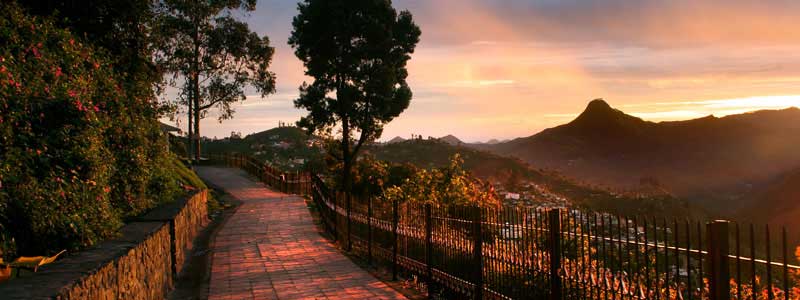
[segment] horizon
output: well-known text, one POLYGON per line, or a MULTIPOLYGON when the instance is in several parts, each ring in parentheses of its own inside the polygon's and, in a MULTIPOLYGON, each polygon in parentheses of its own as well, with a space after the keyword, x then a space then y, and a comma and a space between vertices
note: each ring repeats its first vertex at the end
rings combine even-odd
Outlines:
MULTIPOLYGON (((781 0, 752 3, 744 1, 714 1, 699 3, 688 1, 643 1, 632 4, 624 1, 588 2, 516 1, 500 3, 493 1, 438 1, 434 3, 404 0, 392 2, 400 10, 409 10, 423 30, 420 43, 409 64, 409 83, 414 94, 409 108, 387 126, 379 141, 416 134, 436 137, 452 134, 468 142, 509 139, 526 136, 571 121, 591 99, 602 98, 616 108, 649 121, 671 121, 697 118, 709 115, 722 116, 757 110, 800 107, 800 32, 791 29, 791 21, 800 17, 800 4, 781 0), (716 15, 713 20, 700 19, 711 14, 716 15)), ((235 105, 237 111, 233 119, 218 123, 213 112, 201 122, 201 134, 210 137, 229 137, 231 130, 248 134, 275 127, 279 121, 293 124, 305 112, 292 106, 301 82, 311 80, 303 75, 303 66, 286 43, 298 1, 260 1, 254 13, 236 15, 248 22, 252 30, 269 37, 276 50, 272 68, 277 75, 277 93, 266 98, 250 95, 247 101, 235 105)), ((185 122, 179 114, 180 127, 185 129, 185 122)))
MULTIPOLYGON (((723 113, 699 114, 695 116, 686 118, 649 118, 647 117, 663 115, 659 113, 630 113, 619 108, 605 99, 599 99, 607 103, 611 108, 619 110, 628 115, 640 118, 645 121, 658 123, 663 122, 688 121, 701 118, 710 117, 720 118, 728 116, 759 112, 760 111, 771 111, 791 109, 800 109, 799 105, 785 106, 781 106, 767 105, 757 106, 752 110, 732 109, 720 111, 723 113)), ((484 143, 494 140, 501 142, 532 136, 537 134, 547 129, 566 124, 578 117, 585 109, 590 102, 598 99, 594 99, 586 102, 583 109, 575 113, 557 114, 558 117, 569 118, 565 122, 542 129, 527 135, 508 137, 491 137, 481 140, 468 140, 454 133, 447 133, 440 135, 428 135, 410 132, 406 136, 400 135, 395 135, 389 136, 385 134, 380 137, 376 142, 386 142, 398 137, 408 140, 412 138, 412 135, 417 135, 425 137, 441 138, 451 135, 457 138, 462 142, 475 144, 484 143)), ((287 122, 278 120, 274 126, 264 128, 250 132, 244 132, 238 131, 243 137, 252 134, 258 133, 283 126, 292 127, 297 126, 292 122, 287 122)), ((716 100, 703 101, 709 105, 718 105, 723 106, 728 105, 739 99, 732 99, 728 101, 724 100, 716 100)), ((678 105, 695 104, 692 102, 679 102, 675 103, 653 103, 656 105, 678 105)), ((203 133, 203 138, 221 139, 230 136, 208 136, 203 133)), ((638 105, 626 105, 626 107, 634 107, 638 105)))

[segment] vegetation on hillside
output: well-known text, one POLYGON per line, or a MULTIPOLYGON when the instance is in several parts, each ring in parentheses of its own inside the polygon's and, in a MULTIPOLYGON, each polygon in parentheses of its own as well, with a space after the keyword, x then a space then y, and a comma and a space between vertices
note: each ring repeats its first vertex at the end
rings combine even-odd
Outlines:
POLYGON ((648 214, 646 215, 663 214, 674 216, 686 216, 703 219, 707 215, 695 207, 690 207, 686 201, 664 194, 630 194, 611 191, 599 187, 582 184, 556 173, 534 168, 518 159, 501 156, 476 149, 452 145, 436 139, 423 140, 417 139, 397 143, 374 145, 366 150, 378 160, 384 160, 391 163, 406 163, 429 169, 449 166, 449 158, 455 155, 460 155, 464 162, 464 169, 477 177, 492 183, 500 190, 518 193, 529 192, 535 200, 531 204, 541 205, 546 203, 558 206, 565 205, 583 207, 604 211, 621 213, 627 215, 648 214))
POLYGON ((494 145, 474 145, 498 154, 517 157, 538 167, 555 170, 572 178, 625 190, 661 190, 686 199, 697 205, 719 214, 731 214, 737 210, 755 205, 745 195, 774 180, 785 173, 800 167, 800 158, 797 154, 797 147, 800 143, 800 109, 767 110, 727 116, 718 118, 713 116, 690 120, 654 123, 632 116, 611 107, 605 101, 598 99, 589 103, 583 113, 567 124, 548 129, 532 136, 494 145))
POLYGON ((140 73, 120 72, 136 63, 111 55, 115 53, 76 36, 68 29, 60 28, 51 18, 30 16, 15 4, 3 3, 0 7, 0 64, 0 249, 5 257, 48 254, 63 249, 77 249, 90 246, 105 238, 113 236, 124 218, 139 214, 163 202, 175 199, 182 191, 180 184, 179 168, 169 163, 175 159, 166 151, 166 141, 157 122, 159 111, 153 97, 153 82, 148 82, 149 70, 140 68, 140 73))
POLYGON ((305 131, 296 127, 289 126, 285 127, 277 127, 241 138, 237 137, 203 141, 204 152, 211 154, 234 153, 241 153, 250 155, 264 162, 286 171, 297 171, 311 169, 321 169, 323 164, 322 142, 320 138, 308 135, 305 131))
POLYGON ((456 154, 450 160, 450 164, 444 167, 428 169, 421 169, 412 174, 399 185, 390 187, 384 191, 384 198, 389 201, 394 201, 418 203, 430 203, 436 205, 477 205, 483 207, 499 207, 502 203, 492 186, 470 175, 464 168, 460 155, 456 154))

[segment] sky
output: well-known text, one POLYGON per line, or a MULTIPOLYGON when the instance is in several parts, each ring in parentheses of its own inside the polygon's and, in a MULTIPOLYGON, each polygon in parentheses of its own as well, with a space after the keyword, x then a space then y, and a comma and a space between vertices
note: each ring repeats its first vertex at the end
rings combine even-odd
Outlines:
MULTIPOLYGON (((409 83, 414 94, 410 107, 386 127, 381 141, 398 136, 408 138, 413 134, 436 137, 451 134, 470 142, 530 136, 544 129, 568 122, 580 113, 591 99, 601 98, 622 111, 652 121, 681 120, 713 115, 720 116, 762 109, 777 109, 800 105, 800 1, 792 0, 660 0, 393 0, 396 9, 410 11, 422 32, 421 39, 409 64, 409 83)), ((287 43, 297 2, 289 0, 260 0, 255 12, 235 14, 247 22, 253 31, 269 37, 276 50, 271 69, 277 76, 277 92, 265 98, 255 95, 237 105, 234 119, 219 123, 213 115, 201 122, 201 134, 211 137, 229 136, 232 131, 248 134, 276 127, 279 121, 293 123, 306 113, 292 105, 302 83, 313 79, 303 76, 304 68, 287 43)))

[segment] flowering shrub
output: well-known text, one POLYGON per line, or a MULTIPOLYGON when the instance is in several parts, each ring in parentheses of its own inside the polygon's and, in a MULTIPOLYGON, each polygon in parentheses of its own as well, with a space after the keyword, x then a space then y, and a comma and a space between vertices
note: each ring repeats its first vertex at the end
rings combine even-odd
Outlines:
POLYGON ((73 249, 89 246, 104 238, 111 236, 120 225, 122 218, 140 213, 163 199, 172 199, 179 190, 170 169, 159 163, 167 160, 166 146, 157 125, 155 107, 145 93, 123 89, 106 56, 83 43, 66 30, 57 28, 50 19, 27 16, 14 4, 0 4, 0 131, 0 248, 6 256, 13 256, 15 247, 19 255, 38 255, 64 248, 73 249))
POLYGON ((457 153, 451 159, 450 166, 428 170, 421 170, 410 176, 399 186, 393 186, 386 189, 384 195, 389 200, 410 201, 420 203, 431 203, 435 205, 477 205, 483 207, 499 207, 501 203, 492 186, 483 182, 467 173, 463 168, 463 161, 457 153))

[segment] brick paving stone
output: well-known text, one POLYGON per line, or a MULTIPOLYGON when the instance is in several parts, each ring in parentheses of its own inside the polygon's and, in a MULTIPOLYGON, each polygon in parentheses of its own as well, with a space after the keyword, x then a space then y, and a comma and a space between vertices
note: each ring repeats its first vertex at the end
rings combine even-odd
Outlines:
POLYGON ((326 299, 407 299, 356 265, 344 256, 329 242, 319 235, 302 198, 273 191, 262 184, 249 179, 245 173, 237 169, 213 167, 198 167, 197 172, 204 180, 223 189, 243 203, 217 233, 214 242, 208 300, 237 299, 274 299, 278 300, 301 299, 317 300, 326 299))

